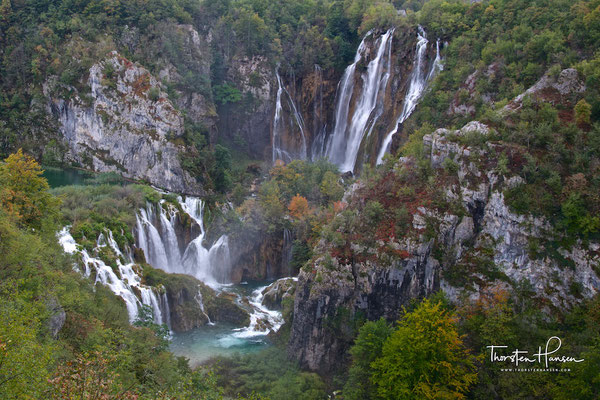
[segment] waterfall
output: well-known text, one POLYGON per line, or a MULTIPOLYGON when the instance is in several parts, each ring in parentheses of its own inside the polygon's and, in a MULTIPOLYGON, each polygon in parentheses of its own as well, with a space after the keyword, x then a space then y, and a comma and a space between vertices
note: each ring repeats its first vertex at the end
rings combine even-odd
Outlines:
POLYGON ((443 69, 440 53, 440 44, 438 39, 436 43, 436 57, 429 73, 425 74, 426 64, 426 55, 428 42, 425 31, 419 26, 417 36, 418 37, 416 49, 415 59, 408 89, 404 101, 402 111, 396 122, 394 129, 386 135, 382 143, 377 159, 377 165, 381 164, 384 156, 390 149, 393 136, 397 133, 399 126, 411 115, 419 101, 425 89, 427 84, 435 75, 439 71, 443 69))
POLYGON ((283 114, 281 102, 281 98, 283 93, 283 87, 278 71, 276 72, 278 84, 278 88, 276 100, 276 107, 273 125, 273 142, 272 146, 273 162, 279 159, 283 160, 286 158, 291 159, 290 155, 282 149, 281 141, 281 137, 283 128, 282 114, 283 114))
POLYGON ((284 227, 283 236, 283 245, 282 260, 283 266, 287 268, 287 276, 291 276, 293 271, 291 271, 292 250, 293 246, 293 236, 290 230, 284 227))
POLYGON ((432 67, 428 75, 427 80, 428 81, 430 81, 434 78, 437 73, 443 71, 444 66, 443 65, 441 56, 440 51, 440 39, 436 39, 436 56, 432 65, 432 67))
POLYGON ((318 159, 324 155, 326 149, 325 149, 327 129, 327 125, 324 121, 323 106, 323 69, 317 64, 314 65, 316 82, 314 88, 315 91, 313 105, 313 129, 314 137, 311 150, 311 158, 313 161, 318 159))
POLYGON ((85 276, 90 277, 95 271, 95 284, 99 283, 107 287, 116 295, 122 298, 126 306, 130 322, 135 322, 139 313, 139 308, 142 304, 150 306, 153 310, 154 322, 159 325, 167 322, 168 315, 163 318, 163 309, 160 305, 160 301, 154 289, 141 284, 141 277, 134 271, 132 259, 129 263, 125 264, 121 261, 125 256, 113 238, 112 232, 108 231, 108 235, 102 234, 98 237, 95 252, 103 247, 110 246, 116 256, 116 271, 99 258, 91 256, 86 249, 78 250, 77 244, 69 232, 69 228, 65 227, 58 234, 59 242, 67 254, 79 254, 83 263, 85 276), (136 297, 134 287, 139 294, 141 298, 136 297))
POLYGON ((295 104, 294 100, 285 87, 277 68, 276 74, 278 85, 275 114, 273 122, 272 155, 274 163, 277 160, 290 161, 295 158, 306 159, 307 155, 307 145, 304 122, 301 114, 295 104), (282 142, 282 135, 285 133, 284 118, 282 103, 284 95, 285 95, 294 120, 290 120, 290 128, 292 132, 296 125, 300 131, 301 139, 301 147, 299 153, 295 154, 293 149, 284 149, 284 145, 282 142))
POLYGON ((136 223, 136 238, 137 246, 144 251, 148 263, 154 267, 170 273, 175 273, 191 275, 213 287, 228 283, 231 266, 228 237, 225 235, 220 237, 210 248, 206 248, 204 243, 206 236, 203 220, 204 201, 193 197, 186 197, 185 201, 179 197, 180 208, 188 214, 200 229, 200 233, 187 244, 182 252, 176 232, 177 212, 174 208, 163 201, 157 206, 148 203, 145 209, 139 210, 136 223))
POLYGON ((367 34, 358 48, 353 64, 347 67, 338 87, 335 115, 335 125, 327 147, 327 157, 343 171, 353 171, 356 163, 359 150, 365 134, 371 131, 382 111, 383 96, 390 76, 391 58, 391 48, 394 29, 392 28, 379 38, 376 55, 368 65, 366 72, 361 75, 363 84, 354 111, 350 116, 350 102, 354 95, 354 86, 356 67, 363 58, 367 47, 365 41, 373 32, 367 34))
POLYGON ((195 298, 195 299, 199 305, 200 309, 205 317, 207 318, 207 323, 210 325, 214 325, 214 324, 211 320, 208 314, 206 313, 204 304, 203 303, 203 299, 202 294, 200 290, 198 290, 198 292, 195 298))
POLYGON ((166 292, 163 292, 160 298, 160 302, 162 314, 164 316, 164 320, 163 323, 168 326, 169 331, 172 331, 172 328, 170 314, 170 309, 168 300, 166 292))
POLYGON ((277 332, 284 322, 281 312, 267 309, 267 307, 262 304, 263 292, 268 286, 263 286, 253 291, 251 296, 248 300, 248 303, 252 309, 250 316, 250 323, 248 327, 235 329, 236 333, 233 334, 233 337, 240 338, 248 338, 267 335, 272 331, 277 332))
POLYGON ((151 221, 154 215, 154 209, 149 202, 146 209, 141 209, 136 218, 136 226, 138 234, 138 247, 142 249, 146 257, 146 261, 154 267, 170 272, 169 267, 170 267, 165 248, 162 238, 159 232, 151 221))

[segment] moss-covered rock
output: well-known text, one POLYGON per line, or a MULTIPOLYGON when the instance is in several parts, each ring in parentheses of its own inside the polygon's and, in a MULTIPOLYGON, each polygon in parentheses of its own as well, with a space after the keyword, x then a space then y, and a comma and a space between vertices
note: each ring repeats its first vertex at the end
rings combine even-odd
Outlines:
POLYGON ((185 332, 203 326, 209 322, 224 322, 242 326, 248 325, 250 321, 248 312, 239 306, 235 295, 227 293, 218 293, 195 278, 191 276, 179 274, 169 274, 161 270, 155 269, 146 264, 144 268, 144 284, 156 287, 164 287, 167 295, 170 311, 171 329, 176 332, 185 332))
POLYGON ((297 279, 291 278, 284 278, 276 281, 262 291, 263 296, 262 303, 265 306, 270 309, 282 310, 283 306, 283 300, 288 298, 293 300, 294 294, 295 292, 297 279))

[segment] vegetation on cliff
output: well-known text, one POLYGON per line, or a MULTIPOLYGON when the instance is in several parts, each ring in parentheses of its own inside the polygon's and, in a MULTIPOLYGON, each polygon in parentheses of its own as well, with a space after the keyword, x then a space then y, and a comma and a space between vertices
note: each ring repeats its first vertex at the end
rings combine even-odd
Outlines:
MULTIPOLYGON (((600 231, 600 0, 494 0, 473 2, 457 0, 287 0, 279 3, 260 0, 211 1, 173 0, 124 1, 110 0, 1 0, 0 5, 0 155, 8 157, 0 167, 0 397, 19 398, 82 398, 165 399, 222 398, 259 392, 273 398, 324 398, 331 389, 342 389, 342 399, 432 398, 593 399, 600 397, 600 349, 597 287, 580 282, 600 273, 597 262, 600 231), (337 77, 352 58, 361 36, 371 29, 395 27, 412 32, 418 23, 441 42, 445 68, 431 83, 414 114, 399 130, 392 153, 379 168, 366 167, 358 178, 341 177, 336 168, 324 161, 277 164, 268 173, 235 152, 208 125, 182 112, 185 127, 180 136, 167 139, 187 150, 178 156, 183 168, 201 182, 213 201, 207 209, 211 235, 221 232, 290 241, 290 271, 301 271, 306 280, 306 296, 322 307, 345 289, 365 303, 360 290, 377 286, 369 272, 406 265, 424 247, 423 259, 440 268, 440 277, 454 304, 437 296, 407 306, 407 310, 385 310, 388 321, 343 306, 324 318, 326 334, 342 338, 347 345, 333 374, 324 380, 287 360, 280 346, 260 355, 227 359, 215 365, 217 376, 203 369, 193 370, 166 350, 165 333, 146 316, 131 327, 124 304, 106 288, 83 278, 57 244, 55 232, 68 223, 77 242, 92 250, 99 235, 110 229, 119 245, 131 244, 136 211, 148 202, 157 205, 161 199, 178 206, 172 197, 141 185, 101 185, 50 190, 37 162, 16 149, 21 148, 50 164, 62 164, 63 144, 47 111, 49 78, 62 98, 70 99, 77 90, 83 103, 91 102, 87 79, 90 67, 113 51, 148 68, 172 101, 185 94, 201 96, 213 119, 217 104, 254 104, 256 99, 227 74, 234 60, 264 60, 293 81, 312 72, 317 64, 337 77), (565 351, 587 360, 562 374, 505 373, 499 365, 483 361, 489 344, 501 343, 512 348, 536 349, 556 334, 563 338, 565 351), (515 264, 502 269, 496 259, 498 240, 481 233, 481 205, 489 201, 493 191, 479 188, 496 185, 503 213, 519 221, 528 246, 517 256, 532 262, 528 271, 515 264), (206 37, 208 68, 199 68, 173 27, 188 24, 206 37), (459 128, 477 118, 489 131, 440 131, 436 128, 459 128), (450 150, 436 166, 430 140, 435 137, 450 150), (514 279, 541 271, 552 273, 548 280, 514 279), (178 70, 176 80, 164 75, 165 58, 178 70), (467 232, 457 240, 456 228, 464 221, 467 232), (453 223, 452 238, 441 235, 453 223)), ((143 265, 145 282, 179 293, 197 289, 195 280, 166 274, 143 265)), ((203 288, 207 313, 245 321, 249 316, 203 288)), ((116 86, 110 66, 101 72, 107 89, 116 86)), ((261 75, 250 71, 249 81, 254 90, 261 86, 261 75)), ((148 100, 160 102, 161 89, 147 89, 148 100)), ((109 265, 115 254, 103 254, 109 265)))

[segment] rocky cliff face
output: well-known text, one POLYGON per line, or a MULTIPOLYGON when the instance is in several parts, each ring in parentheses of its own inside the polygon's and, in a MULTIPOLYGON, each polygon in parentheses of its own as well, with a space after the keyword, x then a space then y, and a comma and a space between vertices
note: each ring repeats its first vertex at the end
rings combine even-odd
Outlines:
POLYGON ((237 89, 243 94, 239 102, 218 104, 218 113, 220 117, 218 124, 219 135, 228 142, 246 152, 253 157, 261 159, 271 159, 271 124, 274 112, 274 105, 277 88, 275 75, 272 67, 266 58, 258 56, 251 58, 236 56, 231 60, 227 75, 227 81, 235 83, 237 89))
POLYGON ((209 37, 200 34, 190 25, 168 25, 160 42, 177 43, 176 61, 172 59, 173 55, 162 49, 156 50, 154 56, 160 59, 160 70, 157 77, 162 81, 175 87, 176 98, 174 102, 179 110, 183 111, 190 122, 200 124, 208 130, 214 140, 217 133, 217 127, 218 117, 216 107, 213 100, 210 78, 211 74, 212 55, 209 37))
POLYGON ((259 234, 255 234, 247 232, 243 232, 233 239, 230 246, 232 265, 231 280, 236 283, 249 280, 268 280, 275 279, 290 275, 285 258, 286 245, 283 236, 268 235, 265 233, 259 234))
MULTIPOLYGON (((53 98, 50 106, 52 111, 60 121, 62 133, 69 146, 69 158, 83 166, 101 172, 115 172, 129 178, 146 181, 170 191, 200 195, 203 191, 199 184, 179 164, 178 153, 184 149, 173 141, 183 134, 183 117, 168 99, 159 82, 144 68, 113 52, 105 60, 90 67, 87 83, 90 94, 76 93, 69 98, 53 98)), ((46 94, 50 94, 52 82, 46 85, 46 94)))
MULTIPOLYGON (((581 299, 594 296, 600 289, 600 244, 576 242, 568 248, 558 247, 554 253, 549 250, 561 237, 544 218, 514 214, 504 201, 504 190, 524 183, 521 177, 511 173, 503 175, 497 167, 497 154, 519 151, 504 144, 488 142, 485 146, 468 145, 465 136, 479 136, 484 143, 491 130, 480 122, 473 122, 456 131, 441 129, 423 138, 426 155, 434 169, 444 168, 451 161, 456 167, 456 180, 449 179, 443 189, 446 199, 459 205, 460 214, 450 210, 442 212, 424 205, 414 208, 411 225, 402 238, 390 239, 388 244, 378 240, 373 248, 362 248, 360 244, 351 244, 353 252, 375 256, 345 264, 328 256, 332 246, 324 240, 319 245, 321 257, 314 262, 311 268, 300 273, 294 306, 294 314, 288 351, 305 368, 326 373, 342 365, 353 336, 353 323, 364 318, 371 320, 383 317, 391 321, 398 318, 401 307, 416 298, 421 298, 442 289, 452 301, 470 301, 489 291, 510 290, 524 286, 546 311, 571 307, 581 299), (378 246, 389 246, 399 255, 384 264, 378 255, 378 246), (548 249, 541 258, 531 251, 532 240, 548 249)), ((355 186, 352 193, 347 194, 345 201, 365 201, 355 197, 361 186, 355 186)), ((399 159, 397 168, 413 163, 412 159, 399 159)))

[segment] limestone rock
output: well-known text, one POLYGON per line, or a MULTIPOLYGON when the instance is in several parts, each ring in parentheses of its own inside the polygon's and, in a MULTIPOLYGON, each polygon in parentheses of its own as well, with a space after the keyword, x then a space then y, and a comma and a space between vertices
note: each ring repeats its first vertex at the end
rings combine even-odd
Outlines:
POLYGON ((277 310, 281 310, 282 306, 282 301, 285 299, 293 299, 296 287, 297 278, 282 278, 270 285, 262 291, 263 296, 262 303, 265 306, 270 309, 277 310))
POLYGON ((571 96, 582 93, 587 89, 585 85, 580 78, 578 72, 573 68, 562 70, 559 75, 555 77, 548 74, 545 75, 537 82, 525 92, 518 96, 503 108, 502 113, 509 113, 517 110, 522 107, 523 100, 527 95, 537 100, 551 103, 554 105, 571 103, 571 96))
MULTIPOLYGON (((203 191, 200 185, 181 167, 178 157, 179 152, 185 150, 171 140, 183 134, 183 118, 168 99, 160 84, 146 69, 129 61, 113 51, 107 59, 90 67, 87 83, 91 91, 88 97, 77 93, 69 99, 53 98, 50 105, 51 110, 57 117, 61 126, 60 130, 69 146, 69 158, 86 167, 99 172, 116 172, 126 177, 144 181, 173 192, 201 195, 203 191)), ((45 86, 45 91, 48 96, 54 83, 49 81, 45 86)))

